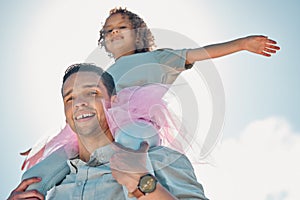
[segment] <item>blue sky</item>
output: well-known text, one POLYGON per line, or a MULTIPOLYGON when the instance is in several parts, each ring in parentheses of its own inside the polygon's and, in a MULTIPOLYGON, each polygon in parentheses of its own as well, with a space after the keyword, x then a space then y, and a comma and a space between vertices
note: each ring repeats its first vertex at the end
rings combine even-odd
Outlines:
POLYGON ((276 40, 281 48, 277 54, 270 58, 243 52, 213 60, 223 82, 226 98, 226 116, 221 143, 213 157, 213 164, 197 167, 197 174, 209 197, 215 199, 240 199, 242 192, 250 192, 257 191, 256 199, 273 200, 282 200, 299 199, 300 193, 293 186, 297 179, 296 170, 300 163, 299 158, 300 116, 300 89, 298 55, 300 24, 300 4, 295 0, 287 2, 276 0, 271 2, 255 0, 199 1, 172 1, 172 4, 154 1, 109 1, 105 2, 93 0, 87 1, 72 0, 57 1, 19 0, 5 1, 1 0, 0 5, 0 26, 1 30, 0 45, 1 58, 0 79, 1 98, 0 110, 2 114, 0 130, 2 135, 1 150, 5 160, 1 166, 0 178, 3 183, 0 190, 0 199, 6 198, 11 190, 19 183, 21 173, 20 168, 23 158, 17 154, 33 145, 43 135, 53 133, 61 127, 64 121, 63 110, 60 94, 60 85, 63 71, 70 64, 84 61, 96 47, 100 27, 110 9, 117 6, 124 6, 141 15, 150 27, 172 30, 190 38, 201 46, 225 41, 252 34, 262 34, 276 40), (274 181, 274 177, 282 178, 280 183, 274 181), (238 185, 241 193, 234 191, 238 185), (241 162, 249 164, 244 167, 241 162))

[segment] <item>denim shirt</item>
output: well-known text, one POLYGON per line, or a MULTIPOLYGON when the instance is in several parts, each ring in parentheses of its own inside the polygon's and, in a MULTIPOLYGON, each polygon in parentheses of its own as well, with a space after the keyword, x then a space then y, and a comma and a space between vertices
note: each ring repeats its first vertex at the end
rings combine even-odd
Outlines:
MULTIPOLYGON (((90 160, 86 163, 79 159, 68 160, 68 165, 70 169, 70 173, 66 177, 61 183, 50 190, 47 194, 46 199, 52 199, 93 200, 106 199, 118 200, 128 199, 127 192, 124 192, 122 185, 118 184, 116 180, 112 176, 109 163, 110 157, 112 156, 113 152, 110 145, 98 149, 91 155, 90 160)), ((165 187, 168 191, 179 199, 201 199, 206 200, 202 186, 197 180, 192 166, 186 156, 179 153, 168 148, 159 146, 149 150, 149 157, 153 166, 155 175, 157 178, 159 183, 165 187)))

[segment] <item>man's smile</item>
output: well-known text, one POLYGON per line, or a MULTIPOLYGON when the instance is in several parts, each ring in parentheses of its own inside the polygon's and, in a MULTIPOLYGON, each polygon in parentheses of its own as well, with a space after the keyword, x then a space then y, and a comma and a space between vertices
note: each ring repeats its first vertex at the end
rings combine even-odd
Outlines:
POLYGON ((95 113, 89 112, 87 113, 82 113, 76 116, 75 115, 75 120, 78 120, 90 118, 95 116, 95 113))

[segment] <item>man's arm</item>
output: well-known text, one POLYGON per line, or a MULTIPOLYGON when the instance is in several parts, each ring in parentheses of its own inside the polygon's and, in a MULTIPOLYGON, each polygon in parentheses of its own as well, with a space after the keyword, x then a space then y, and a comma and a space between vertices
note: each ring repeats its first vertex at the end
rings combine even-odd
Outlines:
MULTIPOLYGON (((112 157, 110 161, 111 168, 113 177, 117 180, 118 183, 126 187, 129 192, 128 195, 133 195, 133 193, 137 188, 140 178, 144 175, 149 173, 146 166, 147 153, 150 146, 145 142, 143 142, 138 150, 134 150, 126 148, 121 145, 117 144, 118 143, 113 144, 113 147, 116 152, 112 157)), ((141 196, 137 199, 144 200, 158 199, 165 200, 171 200, 178 199, 169 192, 158 182, 154 191, 141 196)))
POLYGON ((258 36, 254 35, 256 36, 249 36, 242 38, 241 38, 227 42, 216 44, 206 46, 201 48, 197 48, 188 50, 187 55, 186 64, 191 64, 197 61, 199 61, 212 58, 216 58, 231 54, 237 52, 244 50, 254 53, 269 57, 273 54, 277 52, 276 51, 280 49, 280 47, 276 46, 277 42, 268 38, 269 37, 263 36, 258 36))
POLYGON ((178 152, 166 147, 154 147, 149 152, 149 156, 153 167, 155 172, 155 175, 162 186, 168 190, 172 195, 176 196, 176 198, 190 200, 194 199, 209 200, 204 196, 204 191, 202 185, 198 182, 194 172, 194 170, 190 162, 186 156, 178 152))
POLYGON ((30 199, 28 198, 35 200, 33 199, 40 200, 44 200, 44 196, 36 190, 32 190, 26 191, 27 187, 30 185, 34 183, 40 182, 41 180, 40 178, 34 177, 35 178, 31 178, 23 180, 11 193, 7 200, 15 200, 30 199))

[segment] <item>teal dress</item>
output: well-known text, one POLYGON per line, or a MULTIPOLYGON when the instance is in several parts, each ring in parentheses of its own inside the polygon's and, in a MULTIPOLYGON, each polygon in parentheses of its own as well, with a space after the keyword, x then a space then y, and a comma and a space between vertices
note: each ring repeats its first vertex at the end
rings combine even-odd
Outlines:
POLYGON ((121 58, 117 59, 115 63, 106 70, 113 76, 116 87, 116 91, 117 93, 122 89, 133 86, 141 86, 146 84, 155 83, 168 84, 172 84, 181 72, 185 69, 186 55, 187 49, 178 50, 164 49, 157 50, 143 53, 132 54, 134 55, 122 56, 121 58))

